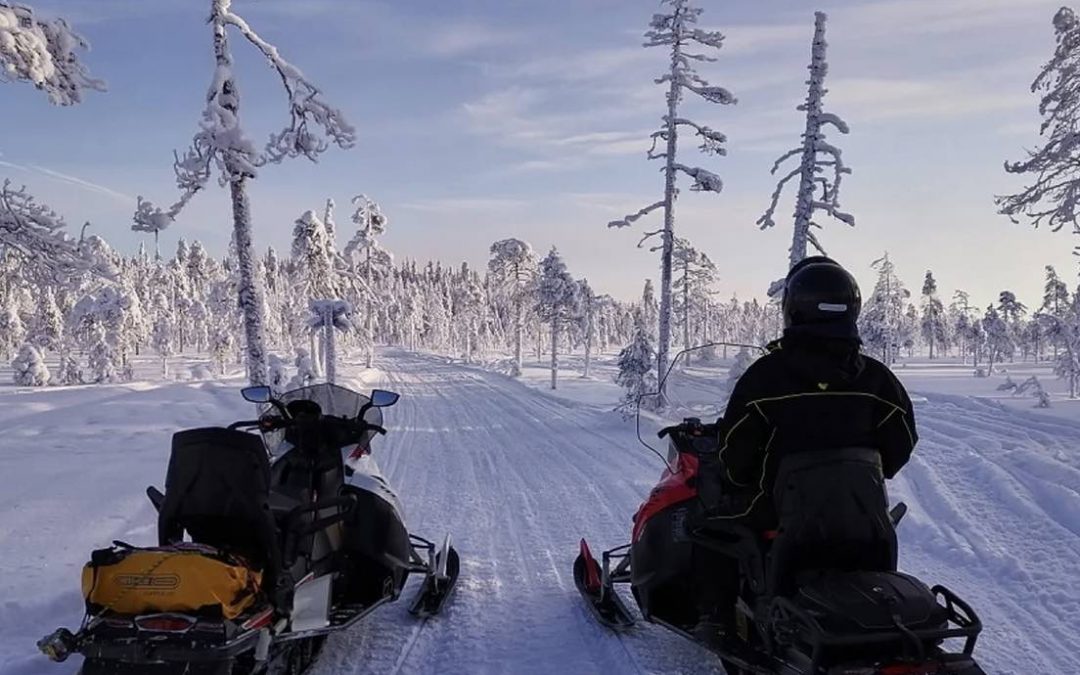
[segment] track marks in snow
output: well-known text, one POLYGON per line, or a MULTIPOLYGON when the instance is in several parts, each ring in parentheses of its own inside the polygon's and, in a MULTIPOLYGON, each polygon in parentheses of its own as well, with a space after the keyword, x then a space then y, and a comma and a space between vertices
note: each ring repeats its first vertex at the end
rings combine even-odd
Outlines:
POLYGON ((382 386, 402 392, 402 402, 386 414, 391 433, 374 452, 390 481, 399 489, 413 532, 437 540, 449 529, 462 558, 463 568, 456 593, 443 614, 416 628, 402 606, 390 605, 370 622, 329 643, 315 674, 395 672, 527 673, 574 672, 663 673, 717 673, 716 661, 700 649, 662 631, 646 627, 619 637, 597 625, 581 602, 571 579, 572 561, 582 534, 605 546, 621 544, 628 535, 632 511, 661 470, 616 417, 553 400, 500 375, 439 362, 435 359, 399 353, 389 356, 382 386))
POLYGON ((1074 581, 1080 578, 1080 474, 1075 465, 1080 444, 1080 425, 1005 409, 998 405, 969 398, 930 394, 916 413, 921 440, 912 461, 895 483, 896 493, 910 503, 910 516, 899 526, 902 566, 930 583, 943 582, 968 600, 982 617, 986 628, 977 653, 989 672, 1022 674, 1080 672, 1075 616, 1080 615, 1080 592, 1074 581))

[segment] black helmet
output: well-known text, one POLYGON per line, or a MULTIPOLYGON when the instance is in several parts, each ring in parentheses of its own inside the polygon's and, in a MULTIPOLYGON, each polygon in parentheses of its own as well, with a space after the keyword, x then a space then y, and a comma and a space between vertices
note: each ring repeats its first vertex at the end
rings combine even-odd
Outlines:
POLYGON ((861 294, 854 277, 835 261, 825 256, 813 256, 803 259, 791 268, 786 280, 782 306, 785 329, 796 328, 826 337, 858 339, 858 332, 856 323, 861 307, 861 294))

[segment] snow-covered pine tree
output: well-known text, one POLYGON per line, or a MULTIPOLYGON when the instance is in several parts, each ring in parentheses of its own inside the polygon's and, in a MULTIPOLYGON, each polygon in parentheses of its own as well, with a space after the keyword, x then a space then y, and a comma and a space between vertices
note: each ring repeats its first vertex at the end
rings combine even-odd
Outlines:
POLYGON ((44 288, 40 295, 35 314, 33 317, 29 333, 29 340, 41 350, 59 351, 63 343, 64 334, 63 329, 63 318, 56 302, 55 295, 51 286, 44 288))
POLYGON ((1057 375, 1068 382, 1070 399, 1080 397, 1080 285, 1070 299, 1066 288, 1063 295, 1058 295, 1055 289, 1055 310, 1039 312, 1035 318, 1042 324, 1044 333, 1056 344, 1057 352, 1053 358, 1054 370, 1057 375))
POLYGON ((162 314, 154 321, 151 342, 154 349, 159 355, 161 362, 161 378, 165 380, 168 376, 168 358, 173 354, 174 348, 172 319, 166 314, 162 314))
POLYGON ((624 395, 616 409, 622 413, 624 418, 633 417, 640 405, 650 408, 653 402, 649 400, 649 394, 656 394, 657 382, 655 375, 655 351, 645 322, 639 309, 634 315, 634 330, 631 342, 621 350, 617 361, 618 369, 615 382, 624 389, 624 395))
POLYGON ((708 341, 707 329, 709 305, 712 292, 711 287, 716 281, 717 269, 708 256, 694 248, 686 239, 677 237, 673 256, 676 277, 673 283, 675 316, 682 329, 682 347, 685 351, 693 346, 692 335, 702 333, 698 345, 708 341))
MULTIPOLYGON (((1053 18, 1057 46, 1052 57, 1043 67, 1031 85, 1031 91, 1042 93, 1038 111, 1043 118, 1039 133, 1047 139, 1042 147, 1028 152, 1025 160, 1004 164, 1008 173, 1033 175, 1033 182, 1016 194, 995 197, 1000 212, 1016 223, 1020 215, 1028 217, 1036 229, 1044 222, 1055 233, 1068 225, 1076 236, 1080 236, 1080 101, 1080 20, 1071 8, 1061 7, 1053 18)), ((1080 257, 1080 245, 1076 245, 1076 254, 1080 257)))
POLYGON ((287 389, 293 389, 303 387, 312 384, 316 381, 317 377, 312 359, 308 351, 301 347, 297 347, 294 364, 297 369, 297 373, 289 384, 287 389))
POLYGON ((590 375, 590 371, 593 345, 595 333, 596 297, 587 279, 583 278, 577 281, 577 286, 576 296, 579 306, 576 313, 581 325, 582 341, 584 348, 584 364, 582 377, 587 379, 590 375))
POLYGON ((23 341, 26 334, 26 327, 20 315, 12 294, 6 294, 0 301, 0 356, 7 361, 23 341))
POLYGON ((17 355, 11 364, 13 371, 13 382, 19 386, 44 386, 49 383, 50 377, 49 371, 45 364, 43 356, 37 347, 27 341, 21 346, 17 355))
POLYGON ((522 240, 511 238, 494 242, 490 248, 491 257, 488 264, 488 269, 498 289, 509 297, 513 306, 514 338, 514 376, 520 375, 523 362, 523 345, 526 308, 535 302, 534 294, 537 275, 537 261, 530 245, 522 240))
POLYGON ((551 341, 550 345, 551 389, 557 389, 558 371, 558 348, 560 333, 565 323, 573 318, 573 311, 577 303, 576 297, 577 287, 557 249, 554 246, 540 264, 540 274, 537 289, 537 304, 536 308, 538 316, 549 324, 551 341))
POLYGON ((715 174, 701 167, 690 167, 677 161, 679 127, 689 128, 701 141, 700 150, 707 154, 725 155, 725 134, 678 115, 684 91, 689 91, 714 104, 733 104, 737 100, 727 89, 710 84, 696 73, 692 61, 713 62, 715 57, 690 51, 694 46, 719 50, 725 37, 719 32, 700 29, 696 25, 702 12, 688 0, 662 0, 662 5, 670 5, 670 12, 654 14, 647 32, 645 47, 665 47, 670 49, 670 66, 668 72, 655 80, 656 84, 667 85, 667 113, 662 118, 662 128, 651 135, 652 145, 647 154, 648 159, 664 159, 665 190, 663 199, 621 219, 609 222, 608 227, 629 227, 634 221, 660 208, 664 210, 664 226, 660 229, 644 233, 638 247, 657 235, 662 242, 650 250, 661 252, 661 285, 658 330, 657 367, 658 379, 666 369, 670 346, 672 303, 672 275, 675 228, 674 206, 677 195, 677 176, 680 171, 695 180, 690 189, 695 191, 720 192, 723 186, 721 179, 715 174), (664 152, 657 152, 657 145, 663 142, 664 152))
POLYGON ((336 249, 336 223, 334 215, 334 211, 336 206, 335 201, 331 198, 327 198, 324 208, 324 214, 323 221, 327 234, 328 244, 332 252, 336 249))
POLYGON ((95 383, 109 383, 117 381, 119 377, 116 365, 117 361, 117 356, 114 349, 107 338, 105 328, 99 324, 95 324, 91 330, 90 344, 88 351, 88 364, 91 381, 95 383))
POLYGON ((654 341, 658 338, 658 329, 659 307, 656 297, 653 283, 650 279, 646 279, 644 285, 642 295, 641 318, 645 327, 649 332, 654 341))
POLYGON ((1007 327, 1010 342, 1013 346, 1008 355, 1011 359, 1017 346, 1023 346, 1024 327, 1023 320, 1028 308, 1022 303, 1018 301, 1014 293, 1010 291, 1002 291, 999 296, 998 312, 1007 327))
POLYGON ((211 23, 216 66, 200 128, 184 156, 176 159, 174 166, 181 198, 165 211, 140 198, 134 218, 134 228, 156 227, 162 219, 172 221, 196 193, 204 189, 215 167, 221 173, 219 183, 230 186, 233 216, 233 238, 239 268, 237 290, 244 319, 248 379, 254 385, 263 384, 267 378, 262 289, 257 275, 252 237, 251 216, 245 184, 257 174, 256 167, 269 162, 278 163, 287 158, 304 156, 313 161, 333 143, 343 148, 353 147, 356 133, 340 112, 322 101, 319 89, 304 77, 301 71, 283 58, 275 47, 264 40, 231 8, 232 0, 211 0, 211 23), (239 95, 234 76, 227 29, 231 26, 261 52, 279 76, 288 98, 290 122, 281 132, 271 134, 263 152, 258 152, 241 127, 239 120, 239 95))
POLYGON ((271 353, 268 360, 269 370, 268 384, 274 393, 278 396, 286 391, 289 380, 287 363, 278 355, 271 353))
POLYGON ((1014 350, 1014 346, 1008 325, 1002 318, 992 303, 987 309, 981 322, 985 337, 988 361, 987 376, 993 376, 995 361, 1000 361, 1003 357, 1011 356, 1014 350))
POLYGON ((943 351, 946 347, 946 341, 947 337, 943 305, 937 295, 937 283, 933 276, 932 272, 927 270, 922 289, 922 315, 920 325, 921 333, 929 348, 929 357, 932 361, 935 357, 934 349, 936 344, 943 351))
POLYGON ((954 294, 949 310, 950 314, 950 326, 959 349, 962 363, 966 362, 966 356, 974 346, 970 339, 972 324, 976 321, 970 301, 970 295, 965 291, 957 289, 954 294))
POLYGON ((1048 320, 1045 315, 1061 319, 1064 313, 1069 306, 1069 297, 1068 286, 1059 277, 1054 267, 1049 265, 1045 267, 1046 273, 1043 301, 1035 317, 1040 329, 1040 334, 1049 344, 1052 350, 1052 360, 1057 362, 1060 340, 1058 329, 1062 324, 1056 321, 1048 320))
POLYGON ((72 353, 66 352, 60 357, 59 373, 57 379, 60 384, 66 386, 78 385, 84 383, 84 376, 78 360, 72 353))
POLYGON ((389 274, 393 258, 378 244, 378 237, 385 233, 387 219, 378 204, 363 193, 352 198, 352 203, 357 207, 352 216, 352 222, 359 228, 345 249, 346 256, 352 260, 364 284, 363 292, 365 309, 364 314, 364 331, 367 351, 366 360, 368 369, 374 366, 374 316, 382 300, 375 293, 376 282, 389 274))
POLYGON ((904 315, 904 303, 910 294, 896 275, 895 268, 886 251, 884 256, 872 263, 872 267, 878 271, 878 278, 872 293, 865 303, 860 319, 860 334, 865 346, 880 353, 882 362, 890 367, 895 361, 900 343, 900 330, 904 315))
MULTIPOLYGON (((826 141, 825 130, 830 124, 841 134, 849 134, 849 126, 839 116, 823 111, 824 83, 827 72, 825 26, 827 18, 824 12, 816 12, 809 70, 808 93, 805 101, 796 108, 806 113, 806 121, 801 146, 788 151, 775 162, 771 170, 773 176, 787 159, 797 156, 801 158, 799 164, 779 181, 768 209, 756 222, 763 230, 775 225, 774 216, 784 185, 798 176, 799 181, 794 214, 794 231, 788 264, 789 268, 807 256, 808 243, 825 256, 825 251, 811 228, 821 228, 812 218, 815 212, 822 212, 850 226, 855 224, 854 216, 840 210, 839 193, 842 176, 852 171, 843 163, 840 149, 826 141)), ((782 281, 770 288, 769 296, 776 295, 782 288, 782 281)))

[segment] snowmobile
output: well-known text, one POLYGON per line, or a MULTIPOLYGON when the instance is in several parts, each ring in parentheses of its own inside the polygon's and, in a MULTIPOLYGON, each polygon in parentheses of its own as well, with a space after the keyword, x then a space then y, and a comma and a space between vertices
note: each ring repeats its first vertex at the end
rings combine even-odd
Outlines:
POLYGON ((707 505, 739 497, 727 494, 715 470, 719 446, 717 425, 702 423, 703 413, 717 412, 715 390, 704 385, 716 375, 691 365, 691 358, 712 345, 683 352, 672 361, 678 375, 666 374, 668 411, 690 413, 681 423, 662 428, 657 435, 670 443, 666 457, 641 438, 641 400, 637 412, 639 440, 665 460, 663 476, 634 515, 630 544, 603 551, 598 561, 583 538, 573 568, 576 587, 599 622, 616 631, 630 629, 636 620, 615 587, 628 584, 642 616, 714 652, 730 675, 773 673, 787 675, 984 675, 971 656, 983 625, 968 604, 942 584, 929 588, 915 577, 898 571, 896 527, 907 508, 902 502, 890 509, 878 454, 874 448, 850 448, 803 453, 786 458, 780 466, 773 495, 779 524, 776 530, 760 532, 709 511, 707 505), (718 632, 702 619, 708 595, 708 576, 738 565, 739 591, 730 628, 718 632), (946 646, 961 642, 956 652, 946 646))
POLYGON ((411 574, 424 575, 409 612, 423 620, 440 612, 455 587, 461 560, 447 535, 440 546, 407 531, 397 498, 370 457, 373 436, 384 433, 382 409, 397 403, 398 394, 375 389, 368 397, 329 383, 300 388, 275 399, 269 387, 248 387, 241 392, 245 399, 267 407, 259 419, 218 427, 185 430, 174 434, 164 493, 151 486, 146 492, 158 513, 159 548, 139 549, 116 541, 111 549, 96 550, 82 576, 88 611, 76 633, 62 628, 38 642, 40 650, 57 662, 76 652, 85 656, 81 675, 127 674, 290 675, 304 672, 315 659, 326 636, 355 625, 379 607, 398 598, 411 574))

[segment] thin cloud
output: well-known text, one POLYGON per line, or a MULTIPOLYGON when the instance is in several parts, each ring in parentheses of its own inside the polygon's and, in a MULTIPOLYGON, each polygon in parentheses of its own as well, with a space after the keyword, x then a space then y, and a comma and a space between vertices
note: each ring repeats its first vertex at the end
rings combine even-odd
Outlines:
POLYGON ((837 110, 842 110, 845 118, 865 122, 898 119, 943 119, 1031 106, 1030 98, 1025 91, 1003 93, 997 88, 980 89, 971 86, 972 77, 966 76, 961 78, 929 79, 843 78, 830 83, 830 105, 837 110))
POLYGON ((0 166, 6 167, 26 172, 35 172, 66 183, 130 204, 136 202, 135 197, 69 174, 62 173, 48 168, 36 165, 23 165, 6 161, 0 159, 0 166))
POLYGON ((398 208, 424 212, 473 211, 491 212, 496 211, 502 212, 522 209, 529 206, 529 202, 524 200, 505 198, 442 198, 421 200, 400 204, 398 208))
POLYGON ((496 47, 501 47, 519 42, 523 36, 521 31, 503 27, 494 27, 471 22, 443 25, 435 29, 425 46, 428 52, 438 57, 453 57, 496 47))

